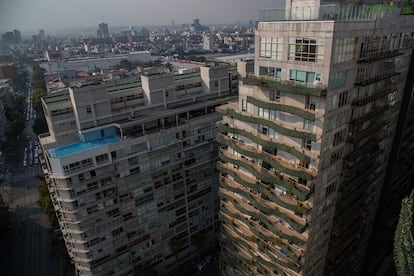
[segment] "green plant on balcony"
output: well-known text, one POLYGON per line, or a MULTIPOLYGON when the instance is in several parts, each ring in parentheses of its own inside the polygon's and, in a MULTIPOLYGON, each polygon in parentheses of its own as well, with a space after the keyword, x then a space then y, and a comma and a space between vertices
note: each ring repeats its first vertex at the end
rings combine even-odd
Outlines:
POLYGON ((321 87, 309 87, 301 85, 298 83, 288 82, 290 83, 284 83, 278 80, 274 79, 269 79, 253 76, 249 76, 244 78, 243 79, 243 84, 248 85, 259 86, 263 87, 274 88, 282 91, 287 93, 303 95, 317 96, 319 97, 325 94, 326 89, 321 87))
POLYGON ((232 109, 228 108, 226 111, 226 114, 238 120, 246 122, 264 125, 273 129, 279 133, 287 136, 310 140, 312 141, 316 141, 316 135, 313 133, 286 128, 272 121, 262 118, 250 116, 243 115, 239 113, 232 109))
MULTIPOLYGON (((284 181, 281 180, 273 174, 269 174, 268 172, 262 170, 259 172, 253 167, 251 165, 244 162, 240 160, 234 159, 229 158, 222 153, 220 151, 219 156, 219 158, 225 162, 235 165, 240 166, 247 170, 251 173, 257 178, 264 180, 264 181, 272 183, 288 188, 288 182, 283 180, 284 181)), ((292 186, 292 192, 300 199, 298 200, 304 201, 308 199, 310 195, 310 191, 302 191, 298 189, 294 186, 292 186)))
POLYGON ((248 96, 246 101, 258 107, 264 108, 266 109, 280 111, 285 112, 296 115, 308 120, 315 121, 315 114, 311 112, 292 106, 273 103, 267 102, 248 96))
POLYGON ((219 131, 223 133, 232 133, 241 135, 248 138, 257 144, 260 145, 273 149, 284 151, 293 155, 300 160, 306 163, 310 163, 311 158, 305 154, 297 150, 292 146, 289 146, 284 144, 278 143, 274 141, 270 141, 262 139, 258 136, 250 132, 241 129, 233 128, 227 125, 223 124, 219 124, 219 131))
MULTIPOLYGON (((299 177, 308 180, 312 180, 312 175, 306 172, 292 169, 285 167, 270 157, 270 154, 263 152, 257 152, 253 150, 247 150, 242 148, 239 144, 240 143, 229 138, 225 139, 223 135, 219 135, 217 138, 218 143, 229 146, 234 149, 238 152, 244 155, 261 160, 263 160, 270 164, 274 168, 277 170, 293 176, 299 177)), ((279 177, 282 176, 278 172, 279 177)))
POLYGON ((292 211, 299 211, 301 214, 305 215, 309 212, 308 211, 305 207, 302 211, 301 209, 298 210, 297 205, 288 203, 280 199, 278 196, 274 195, 272 189, 274 189, 273 184, 272 182, 272 187, 268 186, 263 187, 263 183, 262 185, 258 180, 255 185, 244 180, 231 170, 228 170, 224 167, 219 164, 218 163, 217 169, 221 172, 228 175, 231 175, 234 180, 238 183, 246 187, 264 194, 271 200, 275 203, 279 205, 292 211))

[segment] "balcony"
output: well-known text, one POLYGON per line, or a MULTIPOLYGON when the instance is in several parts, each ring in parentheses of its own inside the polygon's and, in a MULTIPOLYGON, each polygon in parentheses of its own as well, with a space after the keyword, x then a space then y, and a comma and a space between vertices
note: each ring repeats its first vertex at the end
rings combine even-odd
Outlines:
MULTIPOLYGON (((226 238, 232 240, 236 242, 235 244, 242 244, 249 248, 251 251, 247 252, 244 248, 239 248, 238 252, 243 253, 243 257, 248 257, 249 259, 258 257, 259 254, 252 252, 264 252, 261 254, 260 262, 266 259, 268 259, 266 262, 270 263, 270 261, 279 264, 284 267, 288 267, 294 271, 299 271, 299 266, 296 262, 291 260, 287 257, 281 254, 273 253, 270 249, 266 249, 268 243, 261 241, 255 237, 268 237, 259 232, 255 232, 256 234, 249 237, 243 234, 239 235, 239 232, 236 233, 235 229, 231 227, 237 227, 226 217, 228 215, 222 215, 221 220, 226 222, 224 225, 224 229, 226 230, 227 234, 226 238), (252 245, 249 241, 253 242, 252 245), (240 237, 244 240, 238 238, 240 237)), ((243 230, 248 230, 245 226, 243 230)), ((272 243, 271 241, 268 242, 272 243)))
POLYGON ((311 208, 308 204, 302 204, 301 202, 286 195, 277 195, 273 193, 273 189, 270 187, 258 182, 253 178, 247 175, 239 176, 235 169, 231 166, 222 162, 218 162, 217 169, 224 174, 230 175, 236 182, 240 184, 249 189, 255 190, 260 192, 268 197, 272 201, 279 205, 296 213, 304 215, 308 214, 311 208))
POLYGON ((389 109, 389 105, 387 103, 386 105, 376 108, 372 111, 361 116, 362 117, 355 118, 349 122, 353 125, 358 125, 363 123, 366 121, 370 120, 374 120, 380 117, 384 116, 384 112, 385 112, 389 109))
MULTIPOLYGON (((239 206, 241 206, 252 215, 257 215, 258 210, 266 214, 271 214, 282 219, 287 222, 289 231, 291 227, 302 234, 304 232, 307 225, 306 220, 302 218, 297 216, 291 211, 278 206, 270 201, 263 200, 257 195, 248 191, 241 189, 240 185, 225 178, 221 178, 220 182, 222 186, 229 191, 242 196, 250 202, 250 205, 242 201, 239 202, 239 206)), ((307 237, 300 235, 296 235, 296 233, 291 233, 306 242, 307 237)))
POLYGON ((258 86, 277 89, 286 93, 313 96, 318 96, 318 97, 326 95, 327 89, 326 85, 308 85, 310 86, 302 85, 298 82, 290 81, 285 81, 279 80, 275 78, 262 76, 257 76, 253 74, 248 74, 248 76, 243 79, 243 84, 248 85, 258 86))
POLYGON ((381 52, 368 53, 361 55, 358 60, 358 63, 369 63, 377 61, 394 57, 401 55, 402 54, 395 49, 394 50, 380 51, 381 52))
POLYGON ((285 112, 299 116, 303 118, 311 121, 315 121, 315 113, 296 107, 287 105, 279 104, 273 102, 260 100, 253 97, 247 96, 247 102, 259 107, 265 108, 266 109, 280 111, 285 112))
POLYGON ((299 130, 295 128, 287 127, 281 124, 278 124, 273 121, 258 117, 244 115, 237 112, 233 109, 227 109, 225 113, 235 119, 245 122, 263 125, 273 129, 280 134, 301 139, 304 139, 314 141, 318 140, 315 133, 299 130))
POLYGON ((241 214, 256 218, 262 222, 274 235, 281 238, 280 242, 284 239, 286 244, 288 244, 288 241, 300 246, 304 245, 304 237, 300 234, 279 224, 277 219, 270 216, 266 216, 261 213, 257 212, 252 212, 245 209, 240 206, 239 201, 233 198, 233 195, 229 192, 222 188, 219 188, 219 195, 221 199, 224 199, 232 203, 230 209, 228 204, 224 209, 222 207, 220 211, 229 216, 237 219, 241 222, 248 223, 248 218, 244 216, 240 215, 241 214), (233 210, 233 213, 228 211, 233 210), (238 211, 234 211, 235 208, 238 211))
POLYGON ((360 80, 355 83, 356 86, 365 86, 388 79, 392 77, 401 74, 398 72, 393 71, 395 70, 391 70, 386 72, 381 72, 381 73, 373 77, 366 79, 360 80))
POLYGON ((357 106, 363 106, 369 103, 386 96, 396 90, 392 87, 385 87, 385 88, 376 93, 372 95, 367 96, 360 99, 356 99, 352 101, 352 105, 357 106))
POLYGON ((377 123, 371 125, 367 128, 362 130, 356 131, 356 133, 352 133, 347 140, 347 141, 351 143, 356 144, 361 141, 361 140, 372 136, 373 135, 380 136, 381 134, 380 130, 388 125, 385 122, 380 120, 380 121, 375 122, 377 123))
MULTIPOLYGON (((254 142, 260 145, 274 149, 281 150, 291 154, 296 157, 300 160, 304 162, 309 164, 311 160, 311 152, 307 152, 307 154, 304 153, 306 152, 303 148, 302 152, 296 149, 292 146, 290 146, 276 142, 271 138, 266 135, 259 133, 254 133, 243 129, 233 128, 227 125, 223 124, 219 124, 218 127, 220 132, 226 132, 241 135, 248 138, 254 142)), ((317 157, 316 155, 312 155, 312 158, 316 159, 317 157)))
POLYGON ((267 152, 263 151, 247 146, 243 143, 239 141, 236 141, 227 136, 222 134, 218 134, 217 138, 217 142, 221 144, 226 145, 234 149, 241 154, 245 155, 249 157, 254 158, 265 161, 271 165, 274 169, 284 173, 304 179, 309 180, 313 179, 317 174, 315 170, 301 168, 290 163, 286 161, 281 158, 267 152))
POLYGON ((237 166, 241 166, 255 176, 256 178, 261 179, 267 182, 273 183, 281 186, 292 192, 299 200, 303 201, 307 200, 312 192, 310 188, 297 183, 291 182, 284 180, 283 176, 276 175, 275 173, 260 166, 251 162, 245 160, 221 151, 219 153, 219 157, 222 161, 230 163, 237 166))

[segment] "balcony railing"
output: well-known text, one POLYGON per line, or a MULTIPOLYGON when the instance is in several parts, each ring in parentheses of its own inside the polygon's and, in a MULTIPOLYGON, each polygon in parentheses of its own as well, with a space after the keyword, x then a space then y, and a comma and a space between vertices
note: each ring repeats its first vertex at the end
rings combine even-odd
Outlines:
POLYGON ((314 141, 318 140, 317 139, 316 134, 310 132, 299 130, 295 128, 288 128, 282 125, 283 124, 278 124, 273 121, 268 120, 260 117, 249 116, 241 114, 232 109, 226 109, 226 114, 238 120, 251 123, 260 124, 269 127, 273 129, 280 134, 292 137, 314 141))
MULTIPOLYGON (((264 200, 253 194, 235 187, 235 185, 230 184, 230 181, 222 178, 220 181, 221 186, 227 190, 240 195, 249 200, 250 204, 258 210, 267 214, 271 214, 284 220, 290 226, 298 232, 303 233, 306 227, 306 221, 303 219, 290 213, 286 210, 279 208, 273 204, 273 207, 268 207, 271 202, 267 202, 264 200)), ((306 237, 299 235, 297 237, 306 241, 306 237)), ((251 215, 257 214, 256 212, 252 212, 251 215)), ((246 208, 243 209, 246 211, 246 208)))
POLYGON ((294 94, 314 96, 321 96, 326 95, 327 86, 318 84, 317 85, 309 84, 305 85, 299 82, 278 80, 278 79, 272 77, 262 76, 257 76, 253 74, 248 74, 243 80, 243 84, 250 85, 259 86, 277 89, 284 92, 294 94))
MULTIPOLYGON (((277 243, 280 242, 286 246, 290 243, 283 242, 283 240, 289 241, 295 244, 300 246, 304 245, 304 241, 294 236, 283 232, 270 222, 269 222, 267 218, 261 214, 257 213, 252 213, 245 210, 241 208, 238 204, 236 200, 231 197, 220 191, 219 192, 220 198, 230 201, 237 211, 250 216, 253 216, 259 220, 276 236, 273 242, 277 243), (280 237, 280 240, 277 238, 280 237)), ((245 224, 250 226, 248 218, 235 213, 230 212, 229 207, 225 207, 220 209, 223 214, 236 219, 245 224)))
POLYGON ((241 166, 251 173, 259 179, 263 179, 264 181, 274 183, 283 187, 284 187, 288 190, 293 194, 298 197, 299 200, 303 201, 307 200, 312 192, 312 190, 307 187, 289 181, 285 181, 283 177, 279 176, 268 170, 264 168, 252 163, 245 160, 236 158, 235 156, 231 157, 225 156, 227 155, 219 151, 219 158, 225 162, 228 162, 238 166, 241 166))
POLYGON ((364 54, 361 55, 358 60, 358 63, 368 63, 384 59, 386 59, 401 55, 401 54, 398 50, 394 49, 395 50, 389 50, 364 54))
POLYGON ((271 110, 275 110, 285 112, 296 115, 308 120, 315 121, 315 114, 313 113, 297 107, 286 105, 269 102, 268 102, 261 100, 248 96, 246 101, 256 106, 271 110))
POLYGON ((384 116, 384 112, 388 110, 389 109, 389 105, 388 104, 384 105, 384 106, 376 108, 372 111, 363 115, 363 116, 352 119, 350 122, 351 125, 359 125, 369 120, 374 120, 382 116, 384 116))
POLYGON ((369 103, 386 96, 391 93, 396 89, 392 87, 386 87, 378 92, 377 92, 372 95, 367 96, 360 99, 356 99, 352 101, 352 105, 359 106, 363 106, 369 103))
POLYGON ((381 73, 373 77, 366 79, 360 80, 355 83, 356 86, 366 86, 380 81, 388 79, 392 77, 401 74, 398 72, 393 71, 395 70, 391 70, 386 72, 381 72, 381 73))
POLYGON ((296 200, 286 196, 278 195, 274 194, 272 188, 263 184, 255 182, 255 180, 247 175, 243 175, 243 178, 236 173, 234 168, 227 164, 221 163, 223 162, 218 162, 217 169, 224 174, 228 174, 238 183, 249 189, 255 190, 260 192, 265 195, 273 202, 281 206, 294 212, 299 213, 305 215, 310 211, 310 207, 296 200))
POLYGON ((269 153, 252 149, 247 146, 239 141, 235 141, 227 136, 218 133, 217 141, 221 144, 223 144, 231 147, 241 154, 254 158, 265 161, 271 165, 275 169, 281 172, 294 176, 299 177, 303 179, 310 180, 315 176, 316 176, 316 172, 308 169, 298 167, 288 162, 269 153))
POLYGON ((248 138, 254 142, 260 145, 274 149, 284 151, 291 154, 300 160, 304 162, 309 164, 311 160, 311 157, 305 154, 304 151, 302 152, 296 149, 292 146, 289 146, 284 144, 278 143, 274 141, 269 137, 259 133, 254 133, 241 129, 233 128, 222 123, 218 125, 219 131, 223 132, 227 132, 241 135, 248 138))
POLYGON ((378 130, 380 130, 387 125, 384 121, 380 121, 373 124, 369 126, 369 127, 365 129, 352 134, 352 135, 348 136, 350 137, 346 140, 351 143, 356 144, 363 139, 367 138, 373 135, 379 136, 382 133, 378 130))
POLYGON ((400 9, 395 6, 384 5, 366 6, 346 5, 342 6, 338 4, 329 4, 325 5, 316 6, 295 7, 288 9, 269 9, 261 10, 259 16, 259 20, 263 22, 282 21, 319 21, 324 20, 347 21, 372 21, 378 19, 394 18, 400 15, 400 9))

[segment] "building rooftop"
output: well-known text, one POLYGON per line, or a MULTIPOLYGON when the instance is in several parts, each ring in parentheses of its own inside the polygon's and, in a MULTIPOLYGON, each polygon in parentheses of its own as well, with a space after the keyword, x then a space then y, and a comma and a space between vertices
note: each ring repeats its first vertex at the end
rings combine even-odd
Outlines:
POLYGON ((259 21, 263 22, 282 21, 322 21, 326 20, 341 21, 372 21, 378 19, 391 19, 399 16, 401 11, 399 7, 384 4, 380 4, 368 6, 331 4, 327 4, 318 6, 307 6, 295 7, 291 9, 279 8, 281 9, 266 9, 260 11, 259 21))

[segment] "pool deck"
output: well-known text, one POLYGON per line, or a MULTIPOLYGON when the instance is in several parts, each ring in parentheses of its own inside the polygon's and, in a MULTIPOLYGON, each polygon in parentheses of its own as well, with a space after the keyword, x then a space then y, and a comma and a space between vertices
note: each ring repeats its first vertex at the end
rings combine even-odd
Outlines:
POLYGON ((121 141, 121 138, 117 136, 109 136, 111 137, 107 137, 87 142, 78 142, 58 147, 47 150, 51 158, 60 158, 76 154, 82 152, 98 148, 102 146, 114 143, 121 141))

